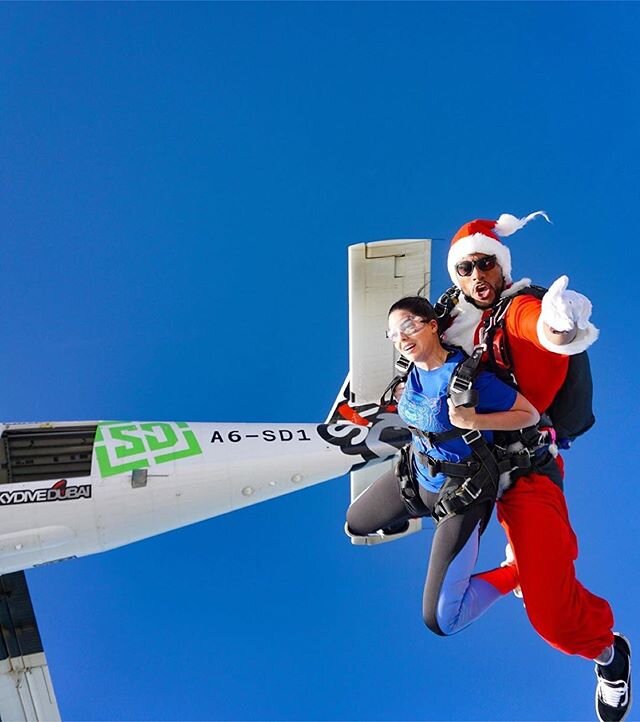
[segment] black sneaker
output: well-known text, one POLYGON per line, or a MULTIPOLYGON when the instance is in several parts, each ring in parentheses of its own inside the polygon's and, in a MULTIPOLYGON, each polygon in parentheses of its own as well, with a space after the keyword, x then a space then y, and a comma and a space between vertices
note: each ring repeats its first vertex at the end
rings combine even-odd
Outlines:
POLYGON ((614 659, 611 665, 603 666, 596 664, 595 669, 597 680, 595 703, 597 716, 600 722, 622 722, 631 708, 631 650, 629 641, 620 633, 614 633, 614 659))

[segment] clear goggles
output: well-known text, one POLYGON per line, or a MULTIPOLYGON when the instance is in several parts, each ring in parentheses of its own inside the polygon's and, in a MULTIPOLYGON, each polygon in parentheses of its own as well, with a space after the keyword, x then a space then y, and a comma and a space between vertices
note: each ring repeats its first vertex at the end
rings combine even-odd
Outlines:
POLYGON ((422 330, 424 326, 428 321, 419 317, 412 316, 403 320, 396 328, 386 330, 386 338, 395 343, 399 339, 401 335, 408 336, 412 336, 422 330))

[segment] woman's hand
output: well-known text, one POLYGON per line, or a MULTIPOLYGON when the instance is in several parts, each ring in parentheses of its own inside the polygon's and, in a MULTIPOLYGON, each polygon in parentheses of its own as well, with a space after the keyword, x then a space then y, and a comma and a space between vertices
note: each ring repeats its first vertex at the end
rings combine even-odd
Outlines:
POLYGON ((447 399, 450 422, 456 427, 469 430, 477 428, 477 415, 475 408, 459 407, 454 406, 450 398, 447 399))

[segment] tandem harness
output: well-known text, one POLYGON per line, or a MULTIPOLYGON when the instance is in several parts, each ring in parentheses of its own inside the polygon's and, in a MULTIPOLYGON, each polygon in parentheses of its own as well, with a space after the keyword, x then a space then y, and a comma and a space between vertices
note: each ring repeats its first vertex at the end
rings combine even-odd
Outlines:
MULTIPOLYGON (((420 437, 430 449, 436 444, 455 438, 461 438, 471 449, 471 454, 465 459, 456 463, 434 458, 428 454, 413 449, 411 443, 403 448, 396 470, 401 493, 410 512, 422 516, 429 513, 419 494, 419 485, 413 470, 413 456, 417 457, 422 464, 428 468, 431 475, 442 473, 449 478, 441 490, 431 514, 437 522, 464 511, 473 504, 488 503, 488 510, 483 527, 485 527, 498 494, 500 475, 518 469, 527 470, 531 465, 531 456, 528 452, 509 453, 501 449, 499 453, 492 451, 480 431, 455 428, 441 433, 425 432, 414 427, 409 427, 413 435, 420 437)), ((476 349, 470 357, 458 364, 450 380, 448 394, 455 406, 475 407, 478 402, 478 393, 472 386, 479 370, 482 353, 481 349, 476 349)))

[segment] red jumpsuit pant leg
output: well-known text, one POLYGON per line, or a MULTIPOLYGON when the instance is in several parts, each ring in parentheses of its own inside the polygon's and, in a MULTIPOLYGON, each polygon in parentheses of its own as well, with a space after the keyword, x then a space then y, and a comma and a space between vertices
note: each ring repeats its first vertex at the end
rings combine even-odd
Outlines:
POLYGON ((566 653, 593 659, 612 643, 613 614, 607 601, 588 591, 576 578, 574 563, 578 554, 577 539, 570 523, 564 495, 558 486, 545 476, 533 473, 519 479, 497 502, 497 514, 513 550, 527 614, 535 630, 552 646, 566 653))

